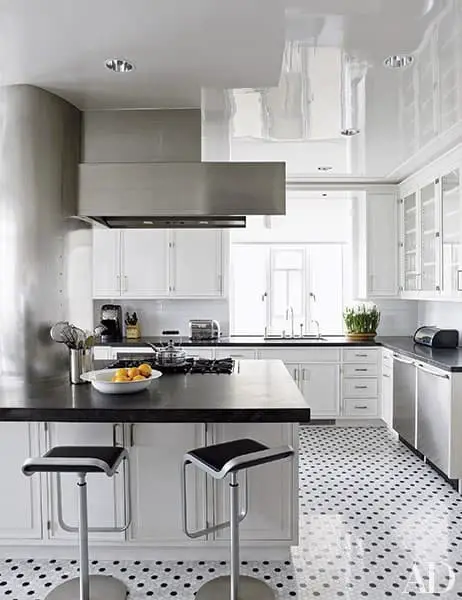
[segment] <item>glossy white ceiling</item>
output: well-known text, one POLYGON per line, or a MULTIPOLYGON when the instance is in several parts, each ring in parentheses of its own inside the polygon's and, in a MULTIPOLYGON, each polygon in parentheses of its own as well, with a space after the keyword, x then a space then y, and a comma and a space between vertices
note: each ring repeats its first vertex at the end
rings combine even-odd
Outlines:
POLYGON ((6 84, 30 83, 55 92, 83 109, 100 108, 155 108, 196 107, 200 105, 201 87, 207 85, 230 87, 277 84, 284 41, 284 10, 279 0, 232 0, 232 2, 208 0, 0 0, 0 48, 7 61, 2 61, 2 77, 6 84), (136 71, 125 75, 111 73, 104 68, 105 59, 114 57, 126 58, 136 64, 136 71))
POLYGON ((203 157, 207 160, 285 160, 290 178, 366 178, 398 180, 462 139, 462 0, 232 0, 59 0, 0 0, 0 49, 4 58, 0 75, 6 84, 27 83, 49 89, 83 109, 104 108, 171 108, 203 106, 203 157), (407 71, 389 71, 382 66, 385 56, 397 53, 412 53, 416 61, 407 71), (136 64, 136 70, 123 76, 104 69, 104 60, 111 57, 128 58, 136 64), (362 133, 348 140, 339 135, 342 127, 357 127, 362 133), (318 171, 319 166, 332 166, 329 172, 318 171))

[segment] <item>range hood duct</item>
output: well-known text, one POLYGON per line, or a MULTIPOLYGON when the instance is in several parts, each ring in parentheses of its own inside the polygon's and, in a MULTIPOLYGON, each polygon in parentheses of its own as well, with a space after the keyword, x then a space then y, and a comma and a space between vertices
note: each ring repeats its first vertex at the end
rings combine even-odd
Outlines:
POLYGON ((173 163, 82 163, 79 168, 79 198, 78 217, 105 225, 110 228, 189 228, 244 227, 246 215, 285 215, 285 163, 243 163, 227 162, 173 163))

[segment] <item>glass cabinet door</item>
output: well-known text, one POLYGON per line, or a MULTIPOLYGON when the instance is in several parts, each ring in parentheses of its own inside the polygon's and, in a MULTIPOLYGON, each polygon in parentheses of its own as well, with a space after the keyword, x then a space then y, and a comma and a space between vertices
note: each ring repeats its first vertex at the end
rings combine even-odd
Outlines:
POLYGON ((443 287, 444 293, 449 295, 462 291, 462 197, 460 183, 460 170, 457 169, 442 177, 442 253, 443 275, 443 287))
POLYGON ((421 214, 420 223, 420 239, 421 253, 420 258, 421 266, 420 289, 424 291, 434 291, 439 289, 438 268, 438 250, 439 234, 437 212, 437 190, 436 185, 434 182, 422 188, 420 194, 420 210, 421 214))
POLYGON ((417 193, 413 193, 403 198, 403 232, 404 288, 405 291, 414 291, 418 290, 419 279, 419 275, 417 259, 418 241, 417 233, 418 229, 417 193))

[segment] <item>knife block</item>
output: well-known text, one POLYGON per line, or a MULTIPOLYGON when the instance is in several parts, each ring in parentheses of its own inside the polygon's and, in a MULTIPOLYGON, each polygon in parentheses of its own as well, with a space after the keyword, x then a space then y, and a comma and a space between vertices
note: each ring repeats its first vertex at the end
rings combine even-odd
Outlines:
POLYGON ((141 337, 141 333, 139 323, 135 324, 137 325, 126 325, 126 338, 129 339, 138 339, 141 337))

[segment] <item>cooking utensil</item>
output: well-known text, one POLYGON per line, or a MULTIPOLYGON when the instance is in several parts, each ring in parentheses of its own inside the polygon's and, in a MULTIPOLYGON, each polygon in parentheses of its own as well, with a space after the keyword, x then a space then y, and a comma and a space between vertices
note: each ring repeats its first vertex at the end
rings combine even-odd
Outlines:
POLYGON ((157 347, 151 344, 147 344, 156 352, 155 359, 157 363, 162 366, 171 367, 181 366, 185 364, 186 360, 186 352, 180 347, 174 345, 173 340, 170 340, 166 346, 161 347, 157 347))
POLYGON ((118 369, 115 368, 111 369, 105 369, 87 372, 81 375, 82 380, 90 382, 95 389, 104 394, 127 394, 136 393, 144 390, 149 387, 153 380, 161 377, 162 373, 156 370, 152 371, 151 376, 140 381, 112 382, 112 378, 118 369))

